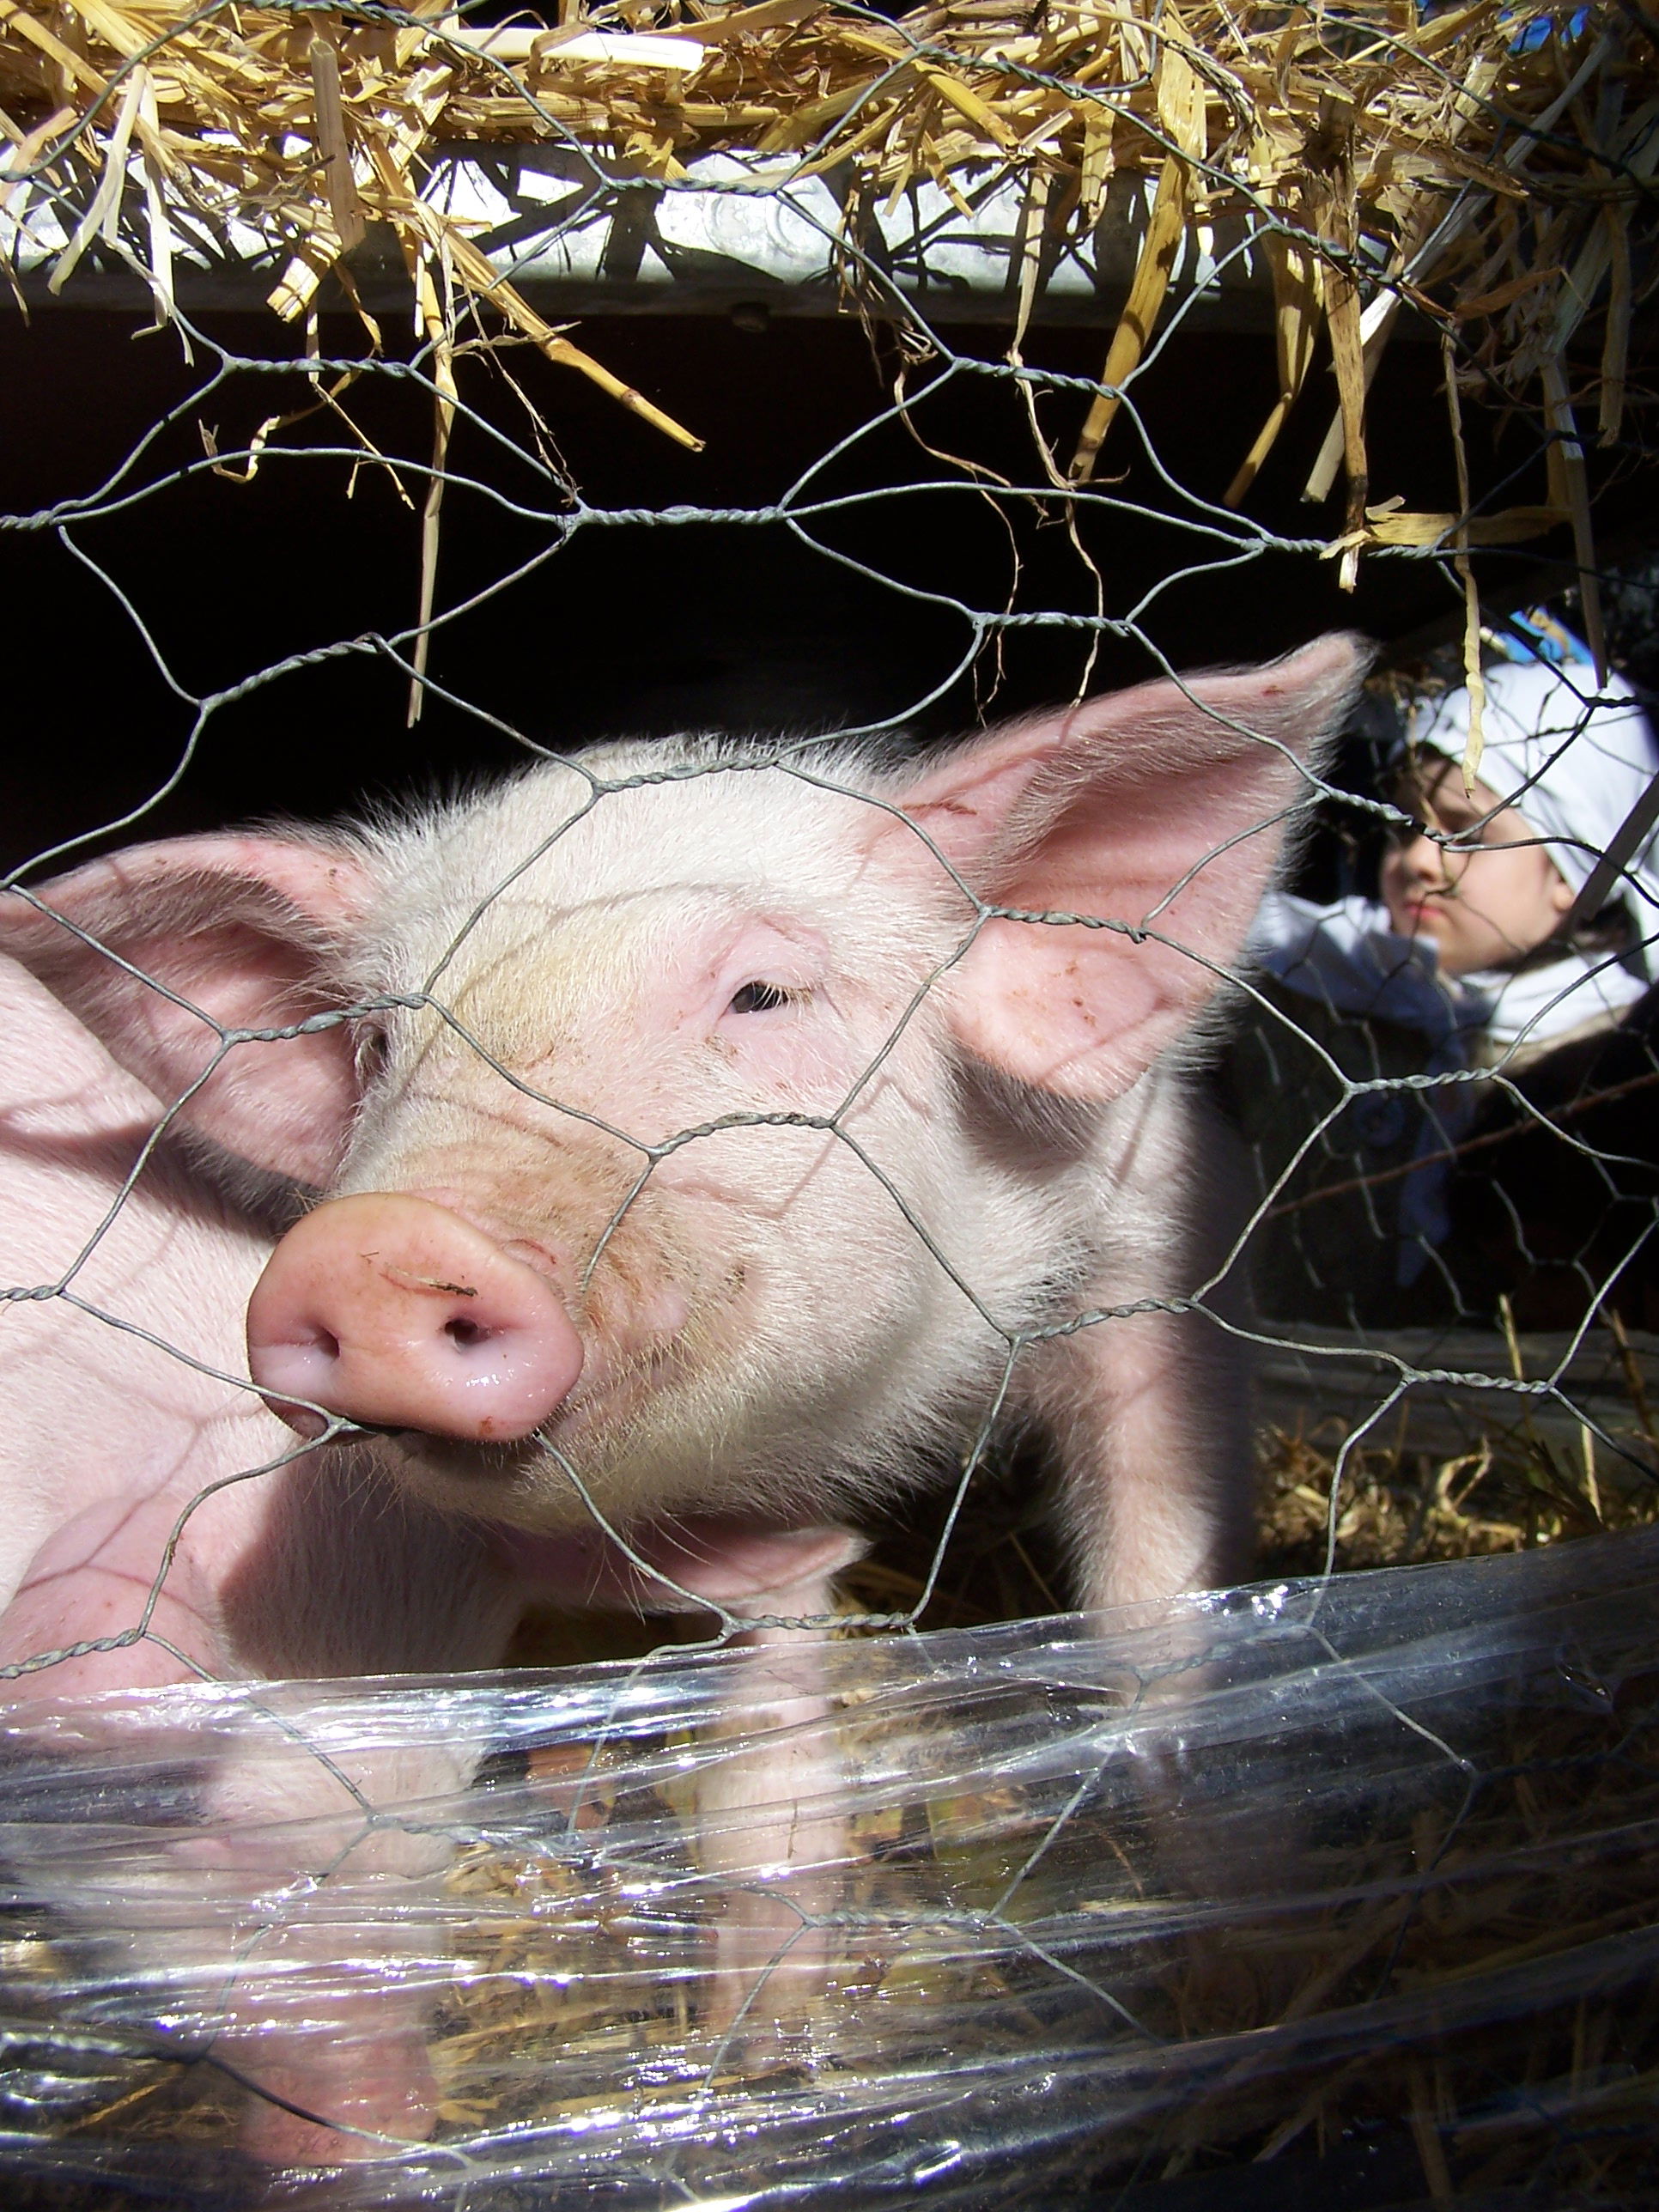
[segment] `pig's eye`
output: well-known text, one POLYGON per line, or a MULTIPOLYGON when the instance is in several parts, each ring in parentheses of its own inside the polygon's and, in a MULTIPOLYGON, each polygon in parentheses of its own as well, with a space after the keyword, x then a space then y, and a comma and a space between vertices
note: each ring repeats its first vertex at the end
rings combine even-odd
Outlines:
POLYGON ((728 1012, 739 1015, 769 1012, 789 1004, 793 994, 782 987, 763 981, 751 981, 740 988, 730 1003, 728 1012))

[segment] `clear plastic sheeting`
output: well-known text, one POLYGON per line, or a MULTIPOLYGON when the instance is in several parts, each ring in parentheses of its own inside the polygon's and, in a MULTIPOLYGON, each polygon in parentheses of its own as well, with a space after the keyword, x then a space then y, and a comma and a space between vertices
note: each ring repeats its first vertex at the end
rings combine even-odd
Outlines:
POLYGON ((29 2203, 441 2203, 486 2208, 1112 2203, 1121 2207, 1644 2203, 1659 2165, 1659 1533, 1185 1601, 1142 1614, 714 1652, 528 1674, 178 1689, 6 1709, 0 1805, 8 1890, 0 2158, 29 2203), (253 2154, 262 2116, 334 2118, 331 2166, 271 2171, 253 2154))

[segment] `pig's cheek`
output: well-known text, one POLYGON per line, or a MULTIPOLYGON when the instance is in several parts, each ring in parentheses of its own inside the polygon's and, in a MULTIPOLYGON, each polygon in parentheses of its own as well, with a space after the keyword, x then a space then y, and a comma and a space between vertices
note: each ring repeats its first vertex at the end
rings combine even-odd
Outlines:
POLYGON ((692 1249, 727 1257, 765 1249, 766 1241, 785 1228, 844 1149, 832 1133, 772 1125, 724 1131, 685 1146, 661 1164, 655 1180, 679 1212, 682 1233, 692 1249))
POLYGON ((741 1097, 735 1109, 833 1112, 878 1048, 873 1043, 862 1051, 839 1022, 761 1015, 718 1030, 708 1039, 708 1052, 741 1097))
MULTIPOLYGON (((571 1401, 587 1404, 607 1389, 618 1369, 636 1370, 648 1363, 665 1362, 684 1334, 692 1318, 692 1301, 686 1287, 667 1273, 630 1290, 627 1296, 590 1317, 583 1380, 571 1401)), ((557 1428, 556 1414, 548 1426, 550 1431, 557 1428)))
POLYGON ((632 1358, 672 1343, 684 1334, 691 1313, 684 1289, 672 1279, 663 1279, 645 1290, 630 1312, 626 1325, 618 1334, 619 1348, 632 1358))

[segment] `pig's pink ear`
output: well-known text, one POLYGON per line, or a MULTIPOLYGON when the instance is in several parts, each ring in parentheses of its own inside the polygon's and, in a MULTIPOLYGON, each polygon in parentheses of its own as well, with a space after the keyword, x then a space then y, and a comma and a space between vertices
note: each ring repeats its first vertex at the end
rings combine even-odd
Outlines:
MULTIPOLYGON (((284 1029, 330 1008, 330 963, 370 895, 363 859, 347 844, 226 835, 134 848, 0 901, 0 949, 32 970, 165 1105, 182 1098, 221 1049, 220 1030, 284 1029)), ((343 1024, 296 1037, 239 1042, 182 1109, 182 1120, 223 1148, 255 1165, 309 1184, 325 1183, 337 1163, 357 1098, 353 1039, 343 1024)))
MULTIPOLYGON (((1365 665, 1361 641, 1335 634, 1281 661, 1256 669, 1153 683, 989 732, 902 796, 899 803, 980 898, 1020 911, 1085 916, 1156 931, 1168 944, 1115 930, 996 918, 985 923, 956 973, 954 1021, 961 1041, 974 1054, 1020 1080, 1072 1097, 1105 1100, 1125 1090, 1184 1029, 1218 983, 1215 969, 1236 959, 1283 848, 1286 810, 1311 794, 1298 766, 1343 720, 1365 665)), ((913 868, 927 849, 903 831, 913 868)), ((890 862, 896 840, 881 839, 890 862)))

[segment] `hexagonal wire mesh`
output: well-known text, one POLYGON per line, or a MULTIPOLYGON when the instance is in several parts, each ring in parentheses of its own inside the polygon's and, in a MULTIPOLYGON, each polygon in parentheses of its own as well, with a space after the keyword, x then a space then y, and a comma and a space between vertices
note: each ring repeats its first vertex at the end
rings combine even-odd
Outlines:
MULTIPOLYGON (((20 287, 137 272, 182 358, 133 373, 137 423, 68 400, 40 452, 76 472, 6 516, 15 596, 46 632, 40 727, 91 605, 118 675, 125 761, 90 732, 27 782, 7 938, 15 969, 5 1218, 12 1529, 4 2153, 29 2200, 221 2202, 274 2162, 283 2191, 329 2203, 1250 2202, 1243 2166, 1348 2202, 1638 2202, 1653 2154, 1651 1540, 1537 1548, 1652 1516, 1651 738, 1608 664, 1567 338, 1627 325, 1646 278, 1620 224, 1647 187, 1650 106, 1620 109, 1612 13, 1487 27, 1480 83, 1355 9, 1266 27, 1288 69, 1307 36, 1330 67, 1438 70, 1443 104, 1482 125, 1464 181, 1392 258, 1255 185, 1248 135, 1193 149, 1221 66, 1171 13, 1104 94, 1048 19, 832 12, 876 61, 793 149, 716 171, 648 159, 538 77, 550 51, 445 27, 450 60, 482 56, 580 188, 548 202, 519 173, 501 204, 567 279, 607 282, 636 206, 670 268, 708 250, 675 229, 720 194, 813 245, 884 381, 848 403, 826 328, 726 416, 757 448, 717 500, 651 495, 522 347, 605 383, 653 424, 665 419, 466 258, 473 228, 431 228, 405 356, 371 313, 371 259, 301 356, 191 307, 175 252, 223 276, 258 134, 228 106, 186 178, 167 158, 168 99, 229 18, 128 26, 121 64, 82 120, 43 101, 13 125, 9 221, 20 287), (601 1383, 551 1385, 522 1449, 446 1459, 397 1406, 319 1391, 295 1443, 253 1389, 240 1309, 275 1240, 325 1191, 435 1193, 517 1234, 601 1383), (1166 161, 1103 379, 1034 311, 1097 234, 1046 198, 1000 236, 1013 337, 963 323, 918 217, 910 258, 883 231, 860 120, 898 71, 1001 143, 962 64, 1010 97, 1102 104, 1166 161), (1342 532, 1253 491, 1271 434, 1223 499, 1209 459, 1255 398, 1205 388, 1266 334, 1194 335, 1229 284, 1271 281, 1280 337, 1274 434, 1311 362, 1317 299, 1341 384, 1342 532), (702 717, 715 739, 573 742, 624 717, 675 726, 652 632, 749 593, 784 659, 874 638, 880 683, 822 677, 756 738, 741 696, 702 717), (337 728, 390 676, 451 773, 530 764, 505 801, 476 787, 366 830, 280 832, 104 862, 135 836, 324 811, 337 728), (1394 641, 1339 747, 1274 718, 1273 684, 1220 695, 1194 637, 1298 642, 1358 582, 1394 641), (1393 316, 1455 245, 1462 318, 1401 376, 1401 481, 1427 397, 1455 507, 1371 506, 1352 401, 1393 316), (925 741, 1062 695, 1163 680, 1133 721, 1107 711, 994 860, 957 842, 1032 729, 942 755, 925 741), (1241 1371, 1217 1347, 1253 1346, 1271 1567, 1311 1579, 1172 1597, 1226 1561, 1202 1477, 1241 1371), (1077 1474, 1070 1347, 1175 1343, 1175 1392, 1135 1445, 1136 1394, 1162 1379, 1088 1355, 1118 1433, 1115 1512, 1077 1474), (1146 343, 1168 202, 1194 181, 1244 202, 1146 343), (996 959, 1098 1038, 963 1022, 996 959), (390 617, 384 545, 424 512, 418 610, 390 617), (767 1548, 830 1521, 882 1532, 868 1557, 767 1548), (1468 411, 1542 374, 1545 405, 1500 438, 1468 411), (664 1043, 691 1020, 685 961, 719 987, 695 1064, 664 1043), (1488 339, 1570 262, 1576 308, 1488 339), (1113 1620, 1018 1621, 1069 1596, 1134 1601, 1113 1620), (1069 1559, 1043 1550, 1070 1419, 1069 1559), (1195 1559, 1158 1551, 1167 1492, 1196 1516, 1195 1559), (1576 527, 1553 576, 1502 549, 1576 527), (1510 74, 1556 73, 1517 125, 1510 74)), ((429 33, 414 15, 359 9, 304 44, 318 122, 301 164, 346 236, 329 70, 429 33)), ((110 23, 24 19, 66 84, 110 23)), ((1642 447, 1603 374, 1605 518, 1642 447)), ((236 64, 254 77, 300 10, 244 11, 236 64)), ((970 198, 933 149, 933 205, 969 223, 1005 169, 970 198)))

